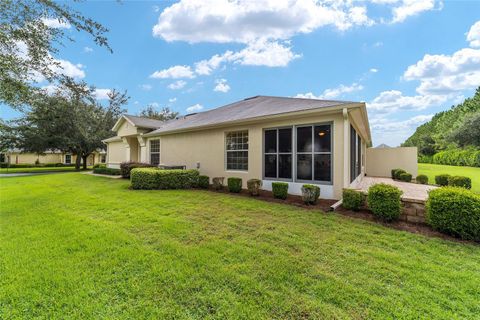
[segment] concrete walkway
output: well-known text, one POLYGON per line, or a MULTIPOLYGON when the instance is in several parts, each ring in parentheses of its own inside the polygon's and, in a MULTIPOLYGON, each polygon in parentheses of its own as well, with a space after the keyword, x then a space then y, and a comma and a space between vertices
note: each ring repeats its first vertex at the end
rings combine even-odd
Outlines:
POLYGON ((368 191, 368 188, 374 184, 383 183, 389 184, 397 187, 403 191, 402 199, 409 200, 416 200, 425 201, 428 197, 428 191, 437 188, 436 186, 428 185, 424 185, 420 184, 397 181, 390 178, 378 177, 363 177, 362 181, 352 186, 352 188, 359 189, 363 191, 368 191))

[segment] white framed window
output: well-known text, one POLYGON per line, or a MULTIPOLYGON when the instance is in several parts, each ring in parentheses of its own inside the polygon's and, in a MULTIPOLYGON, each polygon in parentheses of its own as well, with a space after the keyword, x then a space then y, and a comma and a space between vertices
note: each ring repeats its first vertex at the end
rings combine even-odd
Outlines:
POLYGON ((150 140, 150 164, 155 165, 159 165, 160 163, 160 140, 158 139, 154 139, 156 140, 150 140))
POLYGON ((65 164, 71 164, 71 160, 72 160, 71 158, 71 154, 66 154, 65 157, 65 164))
POLYGON ((248 131, 237 131, 235 132, 228 132, 226 135, 226 169, 231 170, 248 171, 248 131))

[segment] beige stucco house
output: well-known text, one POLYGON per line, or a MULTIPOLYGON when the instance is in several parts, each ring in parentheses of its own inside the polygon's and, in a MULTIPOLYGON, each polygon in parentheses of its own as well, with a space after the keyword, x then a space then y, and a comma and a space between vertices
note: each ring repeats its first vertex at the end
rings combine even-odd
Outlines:
MULTIPOLYGON (((76 156, 69 153, 65 153, 60 151, 46 151, 42 154, 24 152, 18 149, 10 149, 5 152, 0 154, 0 162, 7 162, 11 164, 36 164, 34 163, 45 164, 57 163, 68 164, 75 164, 76 156)), ((91 166, 92 165, 100 163, 106 163, 106 150, 99 150, 92 153, 87 159, 87 165, 91 166)))
MULTIPOLYGON (((109 167, 118 167, 122 161, 139 161, 159 165, 174 166, 178 165, 199 169, 200 173, 211 177, 241 177, 245 188, 247 179, 255 178, 263 180, 263 188, 270 191, 272 181, 284 181, 289 183, 289 194, 301 194, 301 185, 308 183, 320 185, 322 198, 341 199, 342 189, 358 182, 366 173, 366 167, 369 160, 366 152, 372 141, 365 103, 262 96, 256 96, 204 112, 191 114, 165 122, 128 115, 122 116, 112 129, 118 135, 103 141, 107 146, 107 163, 109 167)), ((390 168, 406 164, 393 161, 385 165, 376 155, 374 168, 388 176, 390 168)), ((414 164, 408 164, 416 170, 416 150, 414 164)))

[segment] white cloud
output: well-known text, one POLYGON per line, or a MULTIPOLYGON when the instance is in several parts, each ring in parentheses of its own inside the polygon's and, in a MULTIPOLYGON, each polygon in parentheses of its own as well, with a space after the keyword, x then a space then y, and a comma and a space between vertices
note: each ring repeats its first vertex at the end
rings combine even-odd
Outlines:
POLYGON ((192 106, 187 108, 186 110, 188 113, 192 113, 200 111, 203 109, 203 106, 199 104, 196 104, 192 106))
POLYGON ((225 79, 220 79, 215 81, 216 85, 214 89, 214 91, 218 92, 222 92, 225 93, 229 91, 230 90, 230 86, 227 84, 227 80, 225 79))
POLYGON ((435 0, 402 0, 401 5, 392 9, 393 17, 392 23, 397 23, 402 22, 410 16, 414 16, 425 11, 433 10, 435 7, 435 0))
POLYGON ((402 92, 397 90, 391 90, 389 91, 383 91, 367 105, 368 109, 383 112, 391 112, 399 110, 421 110, 433 106, 439 105, 445 102, 450 98, 446 95, 426 95, 404 96, 402 92))
POLYGON ((164 70, 156 71, 151 75, 150 76, 151 78, 164 79, 170 78, 174 79, 181 78, 194 78, 195 76, 190 66, 185 66, 177 65, 164 70))
POLYGON ((42 86, 41 89, 43 90, 49 95, 53 95, 59 88, 58 86, 53 84, 48 84, 50 85, 42 86))
POLYGON ((74 64, 67 60, 59 59, 55 59, 55 62, 59 65, 52 66, 52 70, 57 73, 60 73, 66 76, 71 77, 77 79, 82 79, 85 77, 85 73, 83 69, 85 67, 81 64, 74 64))
POLYGON ((370 117, 370 125, 374 142, 377 145, 383 143, 392 146, 398 146, 408 138, 415 130, 420 125, 430 120, 433 116, 433 114, 428 114, 424 115, 417 115, 405 120, 395 120, 390 118, 380 117, 370 117))
POLYGON ((301 55, 292 52, 290 47, 278 42, 260 40, 249 44, 247 47, 238 52, 231 54, 227 60, 244 65, 275 67, 283 67, 288 65, 290 61, 301 57, 301 55))
POLYGON ((168 88, 172 90, 176 90, 181 89, 188 83, 182 80, 179 80, 175 82, 168 85, 168 88))
POLYGON ((94 94, 95 98, 99 100, 105 100, 109 99, 108 94, 112 91, 109 89, 95 89, 94 94))
POLYGON ((150 106, 154 108, 158 108, 159 107, 159 103, 155 102, 152 102, 148 104, 150 106))
POLYGON ((42 21, 47 27, 52 28, 57 28, 55 29, 61 28, 70 29, 71 27, 71 26, 68 22, 57 20, 59 19, 51 18, 43 18, 42 21))
POLYGON ((139 85, 140 88, 145 91, 150 91, 152 89, 152 85, 146 84, 143 84, 139 85))
POLYGON ((156 12, 156 13, 160 11, 160 7, 156 5, 155 5, 152 7, 154 12, 156 12))
POLYGON ((85 53, 89 53, 93 52, 93 48, 86 46, 83 48, 83 50, 85 53))
POLYGON ((206 60, 202 60, 196 63, 195 64, 195 72, 200 75, 210 75, 212 71, 216 69, 232 55, 232 51, 228 51, 223 54, 224 55, 219 55, 217 54, 211 57, 210 59, 206 60))
POLYGON ((357 83, 353 83, 352 85, 346 86, 342 84, 339 86, 335 88, 323 90, 325 91, 322 94, 317 96, 311 92, 310 92, 303 94, 298 94, 295 96, 296 98, 319 99, 333 99, 342 96, 342 95, 354 92, 363 90, 363 86, 357 83))
POLYGON ((371 68, 369 71, 372 73, 377 73, 379 70, 376 68, 371 68))
POLYGON ((174 98, 170 98, 168 101, 171 103, 173 103, 177 101, 177 99, 175 96, 174 98))
POLYGON ((480 20, 473 25, 471 27, 467 35, 467 41, 469 41, 471 47, 480 47, 480 20))

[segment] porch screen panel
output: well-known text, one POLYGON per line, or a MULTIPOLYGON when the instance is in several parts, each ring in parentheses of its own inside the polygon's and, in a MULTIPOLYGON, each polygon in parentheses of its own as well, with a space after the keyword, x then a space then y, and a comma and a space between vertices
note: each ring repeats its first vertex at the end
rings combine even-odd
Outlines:
POLYGON ((362 142, 361 138, 353 127, 351 125, 350 132, 350 175, 351 177, 350 181, 353 182, 361 173, 361 169, 362 147, 362 142))
POLYGON ((287 180, 292 179, 292 165, 293 153, 292 128, 281 128, 277 129, 269 129, 264 131, 264 178, 285 179, 287 180))

